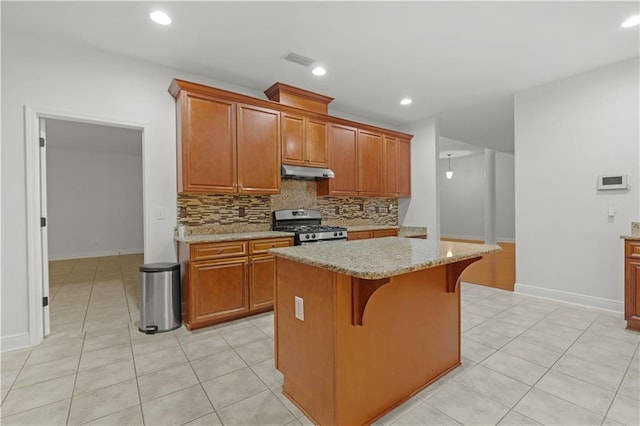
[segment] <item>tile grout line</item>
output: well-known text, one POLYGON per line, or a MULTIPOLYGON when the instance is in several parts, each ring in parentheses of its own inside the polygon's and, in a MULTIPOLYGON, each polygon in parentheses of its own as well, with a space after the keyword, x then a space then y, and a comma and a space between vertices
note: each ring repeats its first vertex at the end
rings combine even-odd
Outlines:
MULTIPOLYGON (((515 406, 524 399, 547 374, 551 371, 553 367, 569 350, 602 314, 601 309, 599 313, 589 324, 563 353, 554 361, 552 365, 547 368, 547 370, 513 406, 512 410, 519 414, 525 415, 515 410, 515 406)), ((600 414, 565 399, 539 389, 535 389, 552 396, 572 405, 578 407, 596 415, 600 416, 600 414)), ((593 384, 573 376, 565 374, 569 377, 593 385, 593 384)), ((555 310, 549 313, 547 316, 554 312, 564 305, 561 305, 555 310)), ((606 418, 606 414, 602 419, 601 423, 606 418)), ((564 373, 557 372, 557 373, 564 374, 564 373)), ((536 421, 538 420, 534 419, 532 420, 536 421)), ((537 322, 543 321, 541 320, 537 322)))
POLYGON ((602 425, 608 416, 612 406, 618 395, 627 396, 619 393, 620 388, 625 379, 625 378, 629 371, 633 362, 634 357, 639 353, 640 347, 640 341, 636 344, 636 348, 633 354, 618 385, 611 400, 601 423, 602 425))
POLYGON ((70 419, 70 415, 74 400, 75 387, 76 387, 79 370, 80 363, 82 359, 83 354, 83 350, 86 337, 86 333, 84 333, 80 350, 80 356, 79 356, 73 383, 69 406, 67 413, 66 422, 64 423, 69 424, 70 419))

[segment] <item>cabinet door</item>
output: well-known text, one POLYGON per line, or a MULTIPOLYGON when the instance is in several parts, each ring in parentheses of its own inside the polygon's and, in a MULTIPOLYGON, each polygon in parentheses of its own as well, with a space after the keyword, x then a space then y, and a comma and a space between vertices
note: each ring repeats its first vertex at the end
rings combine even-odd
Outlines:
POLYGON ((411 141, 408 139, 398 139, 398 162, 397 191, 399 197, 411 197, 411 141))
POLYGON ((353 232, 348 232, 347 239, 349 240, 353 240, 368 239, 373 237, 373 232, 371 231, 355 231, 353 232))
POLYGON ((276 275, 275 256, 269 255, 252 256, 250 267, 249 293, 250 297, 250 310, 254 310, 272 307, 274 302, 274 298, 276 275))
POLYGON ((280 193, 280 112, 272 110, 248 105, 237 104, 237 149, 238 171, 238 193, 266 194, 280 193))
POLYGON ((382 192, 382 135, 380 134, 367 131, 359 130, 357 146, 358 154, 358 194, 366 196, 380 196, 382 192))
POLYGON ((249 311, 249 304, 247 288, 247 257, 213 261, 192 262, 189 279, 191 312, 186 315, 192 317, 187 319, 192 325, 199 326, 210 323, 220 322, 226 318, 235 316, 249 311))
POLYGON ((357 129, 350 127, 334 124, 329 124, 329 165, 335 174, 335 178, 331 179, 321 179, 318 183, 318 195, 357 195, 357 129))
POLYGON ((382 177, 382 196, 389 197, 398 197, 398 142, 397 138, 385 135, 383 138, 383 154, 382 177))
POLYGON ((236 191, 236 154, 235 131, 235 104, 228 101, 194 95, 187 92, 182 92, 181 107, 178 111, 178 133, 181 139, 177 152, 178 160, 178 192, 202 192, 231 193, 236 191))
POLYGON ((282 129, 282 163, 293 165, 305 165, 306 153, 306 141, 305 122, 304 117, 285 113, 281 113, 282 129))
POLYGON ((328 167, 329 159, 329 148, 327 140, 327 123, 317 119, 307 119, 306 132, 307 146, 306 153, 307 165, 314 167, 328 167))
POLYGON ((627 328, 628 328, 640 331, 640 261, 628 258, 625 262, 625 319, 627 322, 627 328))

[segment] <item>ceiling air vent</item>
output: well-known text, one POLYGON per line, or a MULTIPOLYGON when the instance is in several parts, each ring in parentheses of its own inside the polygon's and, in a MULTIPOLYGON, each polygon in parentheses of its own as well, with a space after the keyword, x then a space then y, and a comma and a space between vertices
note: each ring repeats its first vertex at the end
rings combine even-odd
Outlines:
POLYGON ((283 57, 283 59, 303 66, 308 67, 315 62, 315 60, 311 58, 301 55, 291 51, 288 51, 283 57))

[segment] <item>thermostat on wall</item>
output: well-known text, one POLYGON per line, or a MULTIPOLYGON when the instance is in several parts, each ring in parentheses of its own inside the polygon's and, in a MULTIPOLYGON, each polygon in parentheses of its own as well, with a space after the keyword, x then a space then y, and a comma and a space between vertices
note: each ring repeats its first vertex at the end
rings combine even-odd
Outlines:
POLYGON ((598 183, 597 190, 609 190, 628 189, 627 178, 627 174, 617 174, 613 175, 602 175, 598 176, 598 183))

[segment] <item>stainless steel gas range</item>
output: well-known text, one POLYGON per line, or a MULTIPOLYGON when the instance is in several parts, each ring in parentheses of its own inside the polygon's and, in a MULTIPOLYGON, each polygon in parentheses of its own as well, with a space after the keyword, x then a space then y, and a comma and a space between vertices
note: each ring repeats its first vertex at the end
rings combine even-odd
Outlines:
POLYGON ((299 245, 346 240, 347 238, 347 229, 342 227, 322 225, 322 216, 320 212, 315 210, 295 209, 286 209, 272 212, 274 231, 293 232, 295 245, 299 245))

